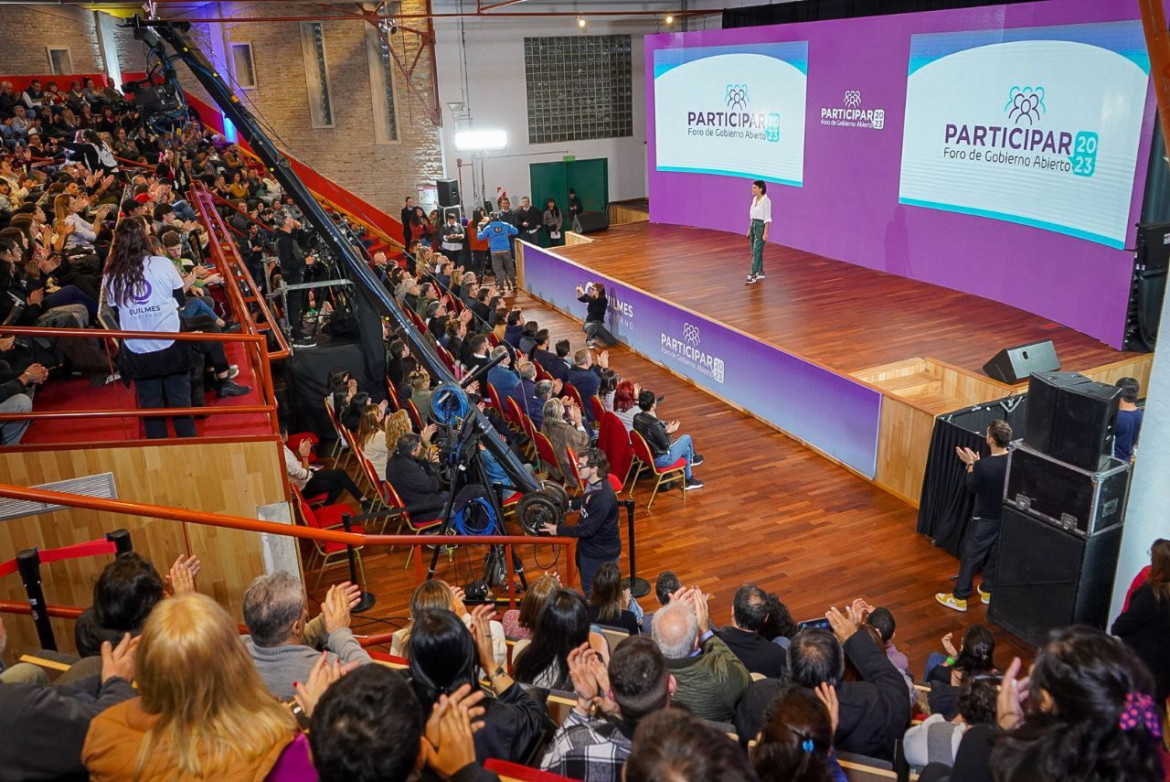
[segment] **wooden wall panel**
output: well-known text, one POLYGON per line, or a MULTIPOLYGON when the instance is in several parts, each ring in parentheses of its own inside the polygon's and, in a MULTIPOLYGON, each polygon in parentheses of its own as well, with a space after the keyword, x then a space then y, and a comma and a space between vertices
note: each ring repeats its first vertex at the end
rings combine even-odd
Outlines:
POLYGON ((1082 373, 1096 381, 1112 384, 1123 377, 1132 377, 1138 380, 1142 387, 1141 395, 1144 399, 1147 392, 1154 354, 1150 353, 1122 360, 1089 370, 1082 373))
POLYGON ((908 401, 888 394, 883 398, 879 430, 879 442, 877 464, 874 481, 912 506, 917 508, 935 417, 933 413, 919 409, 908 401))
MULTIPOLYGON (((119 499, 254 518, 259 505, 285 501, 283 462, 277 438, 264 438, 246 442, 218 443, 191 442, 133 447, 7 451, 0 454, 0 474, 7 483, 29 486, 112 471, 119 499)), ((243 588, 263 570, 259 534, 142 517, 75 509, 0 522, 0 561, 7 561, 18 551, 29 547, 52 548, 95 539, 116 528, 129 529, 135 550, 148 557, 163 574, 179 554, 197 554, 204 565, 198 579, 199 591, 206 592, 239 617, 243 588)), ((111 557, 99 557, 48 564, 42 568, 46 599, 52 604, 86 606, 91 603, 93 582, 111 557)), ((7 615, 3 618, 11 636, 5 659, 10 662, 23 650, 37 646, 31 618, 7 615)), ((25 595, 18 574, 0 578, 0 600, 25 601, 25 595)), ((73 620, 53 620, 60 650, 73 651, 73 620)))
POLYGON ((611 225, 615 225, 642 222, 648 222, 650 218, 649 212, 642 208, 632 207, 628 205, 619 203, 611 203, 609 206, 609 221, 611 225))

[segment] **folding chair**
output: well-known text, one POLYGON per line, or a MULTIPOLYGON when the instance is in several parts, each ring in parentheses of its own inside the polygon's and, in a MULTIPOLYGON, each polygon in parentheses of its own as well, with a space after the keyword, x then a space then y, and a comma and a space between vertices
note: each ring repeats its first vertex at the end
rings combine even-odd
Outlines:
MULTIPOLYGON (((686 458, 681 457, 673 463, 665 467, 658 467, 648 445, 642 435, 636 431, 631 431, 631 440, 634 456, 640 461, 642 465, 634 475, 634 480, 630 487, 631 497, 642 472, 648 469, 655 478, 655 485, 647 505, 647 511, 651 507, 657 493, 662 485, 676 479, 685 485, 686 458)), ((686 493, 685 486, 682 487, 682 494, 685 503, 686 493)))
MULTIPOLYGON (((304 525, 310 528, 322 530, 332 530, 345 529, 341 518, 346 515, 353 517, 361 514, 350 507, 339 503, 313 509, 299 490, 294 485, 293 489, 297 510, 304 525)), ((318 585, 325 570, 337 558, 347 561, 347 545, 342 543, 313 540, 314 552, 321 558, 320 568, 314 588, 318 585)), ((354 546, 354 552, 356 563, 362 582, 366 581, 360 552, 364 546, 354 546)), ((364 528, 359 525, 351 525, 350 531, 360 534, 364 533, 364 528)))
MULTIPOLYGON (((559 475, 560 471, 560 465, 556 454, 548 437, 537 430, 535 434, 534 442, 536 443, 538 456, 541 462, 552 466, 559 475)), ((545 470, 544 474, 551 477, 551 471, 545 470)), ((562 483, 565 477, 562 476, 562 483)))
POLYGON ((601 421, 606 411, 600 398, 596 395, 592 395, 589 400, 590 407, 592 412, 593 420, 598 423, 601 421))
MULTIPOLYGON (((400 495, 389 481, 383 481, 385 502, 387 510, 397 514, 399 522, 395 535, 404 534, 403 530, 409 527, 409 534, 419 534, 442 525, 442 518, 433 518, 420 521, 413 519, 400 495)), ((409 567, 413 552, 413 546, 406 562, 406 567, 409 567)))
POLYGON ((578 457, 573 448, 567 447, 568 462, 570 467, 570 476, 566 476, 566 489, 569 494, 575 495, 581 492, 583 488, 583 482, 580 476, 578 465, 578 457))
POLYGON ((407 411, 416 432, 421 433, 425 425, 421 418, 419 411, 411 399, 407 399, 405 402, 405 408, 407 411))

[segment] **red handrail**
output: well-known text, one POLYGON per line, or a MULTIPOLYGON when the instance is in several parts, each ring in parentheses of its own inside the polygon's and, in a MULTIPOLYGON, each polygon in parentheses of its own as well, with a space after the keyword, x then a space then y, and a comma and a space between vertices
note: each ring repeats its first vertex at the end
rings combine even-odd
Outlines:
POLYGON ((189 200, 197 209, 208 230, 209 243, 213 255, 220 260, 225 268, 225 286, 228 290, 239 320, 251 335, 271 331, 278 344, 278 349, 267 351, 269 361, 280 360, 288 357, 290 352, 287 340, 273 316, 270 308, 242 258, 237 245, 230 235, 217 210, 208 206, 205 199, 217 197, 203 185, 193 184, 189 194, 189 200), (263 325, 256 323, 247 305, 249 301, 256 304, 265 320, 263 325), (246 297, 240 289, 241 279, 247 286, 252 296, 246 297), (230 277, 231 285, 226 284, 230 277))

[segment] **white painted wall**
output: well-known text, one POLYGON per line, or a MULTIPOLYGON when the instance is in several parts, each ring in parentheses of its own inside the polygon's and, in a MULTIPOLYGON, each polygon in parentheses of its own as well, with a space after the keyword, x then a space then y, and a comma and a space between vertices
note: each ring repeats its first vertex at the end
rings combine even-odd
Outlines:
MULTIPOLYGON (((491 18, 439 19, 435 21, 440 100, 444 115, 444 157, 448 178, 460 178, 459 158, 463 158, 462 189, 465 204, 473 201, 470 154, 455 150, 454 131, 469 127, 468 122, 456 122, 447 104, 453 102, 468 104, 472 118, 470 126, 479 129, 505 129, 509 138, 507 150, 489 153, 482 164, 488 198, 494 198, 497 187, 504 187, 516 205, 519 196, 529 195, 529 164, 561 160, 566 155, 575 155, 577 159, 608 158, 610 200, 644 197, 647 193, 646 166, 645 92, 643 58, 643 35, 659 32, 659 22, 652 18, 589 22, 588 34, 630 34, 632 39, 633 133, 631 137, 549 144, 528 144, 524 57, 524 37, 580 35, 573 17, 539 18, 491 18)), ((460 2, 442 3, 443 9, 459 9, 460 2)), ((474 10, 474 0, 463 0, 464 10, 474 10)), ((527 11, 536 7, 525 2, 514 7, 527 11)))

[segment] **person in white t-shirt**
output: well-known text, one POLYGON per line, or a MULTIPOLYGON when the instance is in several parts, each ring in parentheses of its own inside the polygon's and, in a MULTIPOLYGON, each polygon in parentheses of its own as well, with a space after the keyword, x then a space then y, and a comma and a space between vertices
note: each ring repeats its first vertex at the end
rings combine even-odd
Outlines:
MULTIPOLYGON (((102 298, 117 311, 121 330, 155 332, 161 335, 178 333, 180 329, 179 307, 183 298, 184 281, 169 258, 150 254, 144 221, 140 218, 125 218, 118 224, 102 283, 102 298)), ((134 381, 139 408, 183 408, 191 406, 190 372, 192 360, 188 342, 164 339, 125 339, 119 360, 124 377, 134 381)), ((165 438, 168 434, 166 418, 144 418, 147 439, 165 438)), ((195 437, 194 420, 189 416, 172 417, 176 437, 195 437)))
POLYGON ((763 260, 763 252, 772 219, 770 198, 766 195, 768 185, 762 180, 757 180, 752 183, 752 190, 753 200, 749 210, 750 226, 747 235, 751 243, 752 259, 752 267, 745 284, 753 284, 764 277, 763 260))

